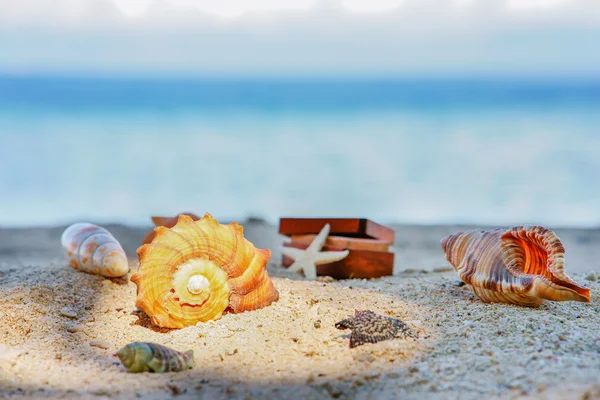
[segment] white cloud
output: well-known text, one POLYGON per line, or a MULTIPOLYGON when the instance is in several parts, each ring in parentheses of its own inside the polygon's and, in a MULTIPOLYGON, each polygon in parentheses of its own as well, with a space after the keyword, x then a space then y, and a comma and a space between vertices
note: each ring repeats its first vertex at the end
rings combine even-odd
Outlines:
POLYGON ((123 14, 127 16, 136 17, 144 14, 151 2, 151 0, 114 0, 114 2, 117 7, 123 14))
POLYGON ((403 2, 403 0, 341 0, 342 6, 349 10, 353 12, 384 12, 394 10, 398 8, 403 2))
MULTIPOLYGON (((85 0, 1 0, 0 5, 0 20, 6 26, 17 26, 23 23, 35 22, 50 23, 54 21, 79 20, 94 23, 108 16, 114 17, 120 15, 127 17, 160 19, 167 16, 190 17, 190 10, 202 14, 230 17, 239 17, 250 14, 264 13, 320 11, 324 9, 369 14, 373 13, 410 14, 413 9, 427 10, 420 17, 432 16, 443 12, 447 17, 451 17, 454 10, 468 6, 478 12, 473 14, 473 18, 484 16, 488 13, 495 13, 504 9, 518 9, 522 10, 533 9, 551 12, 558 10, 582 18, 599 18, 600 1, 596 0, 85 0), (152 8, 162 10, 157 16, 152 13, 152 8)), ((427 23, 422 18, 413 22, 427 23)))
MULTIPOLYGON (((172 7, 178 9, 194 9, 207 14, 228 18, 239 17, 248 12, 263 12, 287 10, 304 10, 313 6, 316 0, 288 0, 284 1, 272 0, 255 0, 251 1, 245 0, 162 0, 167 7, 172 7)), ((150 5, 160 3, 159 1, 154 0, 113 0, 119 10, 128 16, 138 17, 145 14, 150 5)))
POLYGON ((238 74, 428 74, 434 73, 457 74, 600 74, 600 55, 596 47, 600 39, 600 0, 430 0, 85 0, 0 0, 0 71, 74 70, 107 73, 126 71, 133 73, 238 74))
POLYGON ((514 9, 531 9, 548 8, 552 8, 558 6, 563 6, 568 4, 568 0, 508 0, 508 7, 514 9))

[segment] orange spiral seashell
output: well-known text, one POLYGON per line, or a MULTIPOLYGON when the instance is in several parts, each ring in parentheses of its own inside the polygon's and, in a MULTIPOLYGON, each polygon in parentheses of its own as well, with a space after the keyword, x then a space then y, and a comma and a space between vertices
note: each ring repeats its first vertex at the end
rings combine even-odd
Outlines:
POLYGON ((540 305, 544 299, 555 301, 577 301, 590 302, 589 289, 576 283, 564 272, 565 250, 560 240, 554 232, 540 226, 519 226, 508 229, 480 230, 472 230, 451 235, 443 239, 441 243, 447 259, 454 267, 463 281, 471 286, 475 294, 485 302, 501 302, 536 307, 540 305))
POLYGON ((137 251, 140 262, 140 269, 130 278, 137 286, 137 296, 136 305, 148 314, 155 325, 171 328, 179 328, 210 320, 219 319, 226 310, 236 313, 262 308, 278 300, 279 296, 266 270, 266 264, 271 255, 269 250, 258 249, 243 236, 243 228, 235 222, 227 225, 219 224, 210 214, 206 214, 202 219, 195 221, 187 215, 180 215, 175 225, 171 228, 160 226, 154 229, 155 237, 151 243, 141 246, 137 251))

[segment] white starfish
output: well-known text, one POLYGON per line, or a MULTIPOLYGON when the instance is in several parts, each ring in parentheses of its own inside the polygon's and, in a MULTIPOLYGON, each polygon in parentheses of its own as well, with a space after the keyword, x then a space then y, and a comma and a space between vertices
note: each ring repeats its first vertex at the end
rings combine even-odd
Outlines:
POLYGON ((305 250, 289 247, 285 247, 281 248, 281 252, 290 258, 294 259, 294 263, 287 270, 294 272, 302 270, 306 278, 313 281, 317 276, 316 265, 326 264, 341 260, 349 254, 349 250, 339 251, 320 251, 325 243, 330 230, 330 225, 327 223, 319 233, 305 250))

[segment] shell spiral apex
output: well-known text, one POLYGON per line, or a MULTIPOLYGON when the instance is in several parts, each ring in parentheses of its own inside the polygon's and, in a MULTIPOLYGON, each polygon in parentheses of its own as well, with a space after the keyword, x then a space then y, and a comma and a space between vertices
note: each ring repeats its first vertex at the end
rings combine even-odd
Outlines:
POLYGON ((66 228, 61 237, 61 243, 63 251, 70 265, 77 269, 93 274, 98 274, 107 277, 119 277, 125 275, 129 270, 128 261, 125 253, 121 245, 112 235, 108 230, 99 226, 88 223, 75 223, 66 228))
POLYGON ((202 219, 195 221, 190 216, 180 215, 175 225, 171 228, 160 226, 154 229, 155 237, 151 242, 140 247, 137 252, 140 260, 140 269, 130 278, 137 286, 137 295, 136 306, 148 314, 154 325, 170 328, 180 328, 198 323, 220 318, 227 309, 236 313, 262 308, 278 300, 279 296, 266 270, 266 265, 271 254, 269 250, 258 249, 243 236, 243 228, 235 222, 227 225, 219 224, 210 214, 206 214, 202 219))
POLYGON ((574 282, 564 271, 565 257, 565 250, 559 238, 552 231, 540 226, 518 226, 509 229, 475 230, 457 233, 442 239, 441 244, 447 259, 454 267, 463 281, 471 286, 475 294, 485 302, 501 302, 536 307, 540 305, 545 299, 555 301, 571 301, 590 302, 589 289, 574 282))

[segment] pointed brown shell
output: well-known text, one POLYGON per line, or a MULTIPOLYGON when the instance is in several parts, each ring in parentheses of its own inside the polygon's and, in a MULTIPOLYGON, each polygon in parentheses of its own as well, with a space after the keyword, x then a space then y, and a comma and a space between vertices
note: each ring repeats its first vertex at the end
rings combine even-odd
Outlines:
POLYGON ((500 302, 537 307, 546 299, 554 301, 574 301, 589 302, 589 289, 578 284, 568 277, 564 271, 565 258, 563 245, 554 232, 540 226, 518 226, 507 230, 501 229, 489 230, 472 230, 451 235, 443 239, 441 243, 447 259, 454 267, 463 281, 471 286, 475 294, 485 302, 500 302))
POLYGON ((266 270, 266 265, 271 254, 269 250, 258 249, 243 236, 243 228, 235 222, 227 225, 220 224, 207 213, 203 218, 197 221, 186 215, 179 215, 176 225, 171 228, 157 227, 154 231, 156 235, 152 242, 141 246, 138 250, 140 269, 130 278, 138 287, 136 305, 148 314, 155 325, 171 328, 180 328, 201 322, 220 318, 223 312, 228 309, 236 313, 262 308, 278 300, 279 296, 266 270))
MULTIPOLYGON (((201 219, 196 215, 192 213, 183 213, 173 217, 167 217, 153 216, 151 217, 152 221, 156 227, 160 226, 164 226, 170 228, 174 226, 177 222, 179 215, 187 215, 191 217, 195 221, 201 219)), ((143 239, 142 244, 146 244, 152 242, 155 236, 154 230, 151 230, 143 239)))

